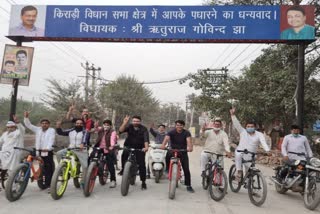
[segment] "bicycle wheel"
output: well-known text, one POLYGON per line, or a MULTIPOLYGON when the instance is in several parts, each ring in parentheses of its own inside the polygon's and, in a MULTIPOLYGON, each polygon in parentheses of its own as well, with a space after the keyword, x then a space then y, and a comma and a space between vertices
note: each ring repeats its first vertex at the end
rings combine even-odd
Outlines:
POLYGON ((107 182, 108 177, 109 175, 109 171, 107 165, 107 163, 100 163, 99 172, 100 170, 99 177, 99 182, 101 185, 105 185, 107 182))
POLYGON ((178 165, 175 163, 172 164, 171 178, 169 184, 169 197, 170 199, 174 199, 175 198, 175 194, 177 185, 177 181, 178 169, 178 165))
MULTIPOLYGON (((236 179, 236 174, 237 172, 235 164, 233 164, 230 169, 229 172, 229 183, 231 191, 237 193, 241 188, 241 182, 238 182, 236 179)), ((242 177, 241 180, 243 179, 242 177)))
POLYGON ((80 183, 81 175, 81 165, 78 161, 76 166, 77 168, 76 178, 75 176, 73 179, 73 183, 76 188, 80 188, 81 187, 80 183))
POLYGON ((44 173, 44 168, 43 164, 40 164, 39 167, 39 176, 37 182, 39 188, 43 190, 44 189, 48 188, 46 185, 45 181, 46 181, 44 173))
POLYGON ((63 195, 67 187, 68 182, 69 178, 69 171, 67 171, 67 163, 65 162, 60 162, 60 163, 54 172, 51 182, 51 190, 50 188, 51 195, 54 200, 56 200, 60 199, 63 195))
POLYGON ((227 190, 227 184, 228 186, 227 180, 227 176, 223 169, 215 167, 213 172, 210 174, 209 187, 208 192, 209 190, 210 195, 213 200, 218 201, 222 200, 226 194, 227 190))
POLYGON ((127 161, 124 168, 122 177, 121 186, 121 192, 122 196, 126 196, 128 193, 130 183, 131 171, 132 163, 129 161, 127 161))
POLYGON ((304 193, 304 204, 307 209, 312 210, 316 209, 320 203, 320 196, 317 192, 317 189, 320 187, 317 187, 316 177, 310 177, 309 179, 308 186, 306 186, 306 190, 304 193))
POLYGON ((23 194, 28 184, 29 179, 30 175, 30 169, 28 165, 26 164, 19 164, 12 172, 8 178, 6 185, 5 191, 7 199, 12 202, 18 200, 23 194))
POLYGON ((265 202, 267 194, 267 184, 264 177, 263 176, 260 172, 252 172, 252 174, 249 178, 248 183, 248 192, 251 203, 252 203, 256 206, 260 206, 265 202))
POLYGON ((95 183, 96 178, 98 174, 98 167, 96 162, 91 162, 88 168, 86 176, 84 183, 84 187, 83 192, 86 197, 90 196, 90 195, 93 191, 95 183))
POLYGON ((129 181, 130 179, 130 185, 135 185, 136 179, 138 173, 138 169, 137 169, 136 165, 132 165, 130 172, 130 176, 131 174, 129 181))

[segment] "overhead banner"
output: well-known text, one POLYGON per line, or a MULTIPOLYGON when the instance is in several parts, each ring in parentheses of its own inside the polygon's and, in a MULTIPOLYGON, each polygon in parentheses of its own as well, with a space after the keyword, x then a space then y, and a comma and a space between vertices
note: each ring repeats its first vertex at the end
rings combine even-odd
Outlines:
POLYGON ((26 86, 28 86, 30 78, 32 63, 34 49, 33 47, 29 47, 10 45, 6 44, 4 53, 3 57, 3 61, 0 76, 0 83, 5 84, 11 84, 13 83, 13 79, 19 79, 19 85, 26 86))
POLYGON ((22 36, 29 37, 33 40, 63 40, 67 41, 78 40, 108 41, 167 42, 250 42, 286 42, 290 40, 315 40, 315 34, 315 6, 309 6, 61 6, 57 5, 39 6, 13 5, 11 11, 9 36, 22 36))

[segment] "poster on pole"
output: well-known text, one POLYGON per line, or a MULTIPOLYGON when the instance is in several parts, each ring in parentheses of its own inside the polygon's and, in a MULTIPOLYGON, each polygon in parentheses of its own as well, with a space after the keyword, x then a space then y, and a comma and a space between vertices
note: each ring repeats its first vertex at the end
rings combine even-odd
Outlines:
POLYGON ((279 5, 269 6, 239 5, 217 6, 96 6, 74 5, 13 5, 11 9, 9 32, 8 36, 13 39, 18 36, 23 36, 29 40, 42 41, 99 41, 122 42, 176 42, 199 43, 233 43, 238 42, 263 43, 267 42, 278 43, 285 43, 295 41, 315 41, 315 7, 308 5, 297 5, 291 6, 279 5))
POLYGON ((15 79, 19 79, 19 85, 24 86, 28 86, 29 84, 32 64, 34 49, 33 47, 18 46, 6 44, 4 52, 1 70, 0 77, 0 83, 5 84, 12 84, 14 78, 15 79))

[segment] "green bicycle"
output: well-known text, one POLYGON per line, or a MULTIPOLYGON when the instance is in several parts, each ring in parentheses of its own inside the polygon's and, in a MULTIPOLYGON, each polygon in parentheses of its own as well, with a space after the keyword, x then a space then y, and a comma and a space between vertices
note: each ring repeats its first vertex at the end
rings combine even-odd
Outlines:
POLYGON ((59 199, 63 196, 68 184, 69 179, 73 177, 73 183, 76 188, 80 188, 80 180, 82 176, 81 169, 81 165, 79 160, 74 152, 75 150, 80 151, 80 148, 67 148, 67 152, 65 156, 63 157, 58 166, 55 170, 51 181, 51 190, 50 188, 51 195, 54 200, 58 200, 59 199))

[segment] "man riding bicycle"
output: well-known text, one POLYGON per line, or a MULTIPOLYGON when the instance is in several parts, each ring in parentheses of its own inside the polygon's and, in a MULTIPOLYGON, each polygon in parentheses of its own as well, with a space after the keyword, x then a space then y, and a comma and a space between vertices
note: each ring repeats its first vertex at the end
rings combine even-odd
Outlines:
MULTIPOLYGON (((116 132, 112 128, 112 121, 110 120, 104 120, 103 123, 103 127, 98 127, 96 128, 98 132, 98 138, 97 136, 95 147, 98 147, 104 149, 104 154, 106 158, 108 169, 110 173, 111 177, 110 179, 111 181, 110 188, 115 188, 116 186, 116 179, 114 161, 114 157, 115 159, 113 152, 114 147, 117 143, 117 136, 116 132)), ((89 155, 94 157, 94 154, 89 155)))
MULTIPOLYGON (((82 167, 83 171, 83 175, 81 180, 81 184, 83 187, 84 181, 84 175, 87 169, 88 165, 88 155, 85 146, 87 146, 86 141, 86 134, 83 126, 83 122, 81 119, 77 119, 79 120, 76 120, 75 125, 74 127, 70 129, 64 130, 61 128, 61 122, 59 121, 57 122, 56 127, 57 134, 63 136, 68 136, 69 138, 69 144, 68 148, 78 148, 82 151, 73 151, 78 158, 82 167)), ((63 149, 56 153, 58 163, 67 153, 67 149, 63 149)))
POLYGON ((267 144, 264 136, 262 132, 256 131, 256 124, 254 121, 250 121, 246 122, 245 129, 242 127, 239 121, 235 115, 235 109, 233 108, 234 109, 230 109, 230 111, 232 122, 236 130, 239 132, 240 136, 240 140, 235 152, 235 161, 237 172, 237 180, 240 181, 243 174, 242 165, 242 159, 246 160, 250 160, 252 155, 248 154, 244 154, 236 151, 239 150, 248 150, 248 151, 256 153, 259 145, 261 144, 263 148, 266 152, 267 152, 271 151, 267 144))
POLYGON ((53 151, 53 146, 55 142, 55 138, 56 134, 55 129, 51 128, 50 125, 50 121, 47 119, 42 119, 40 122, 41 126, 39 127, 32 125, 29 119, 29 112, 24 112, 24 122, 25 126, 35 133, 36 137, 36 142, 35 144, 36 150, 41 150, 40 155, 44 162, 44 166, 45 184, 48 189, 50 189, 50 186, 52 177, 54 170, 53 151))
MULTIPOLYGON (((173 149, 186 149, 187 151, 187 152, 180 152, 179 152, 178 156, 180 159, 182 167, 184 172, 185 180, 185 184, 187 187, 187 191, 191 193, 195 193, 191 185, 191 176, 189 167, 189 163, 188 152, 192 152, 193 150, 193 146, 191 140, 191 133, 188 131, 184 129, 185 123, 183 120, 178 120, 176 121, 175 122, 175 129, 168 132, 162 144, 161 148, 164 149, 169 141, 170 141, 171 147, 173 149)), ((166 162, 166 163, 168 167, 170 163, 170 159, 174 155, 170 152, 167 153, 166 162)))
MULTIPOLYGON (((205 126, 202 127, 202 137, 206 138, 205 144, 203 150, 201 154, 201 166, 202 174, 201 174, 204 178, 205 174, 205 167, 211 157, 215 162, 216 156, 209 153, 221 154, 219 155, 222 155, 226 150, 227 157, 231 157, 229 141, 227 134, 222 130, 221 129, 222 125, 222 121, 217 119, 215 119, 213 125, 213 129, 211 130, 205 130, 205 126), (205 152, 210 152, 208 153, 205 152)), ((223 157, 221 161, 221 165, 223 168, 223 157)))
MULTIPOLYGON (((124 119, 122 124, 119 129, 119 134, 127 132, 127 137, 124 144, 125 147, 137 149, 141 149, 144 151, 142 152, 136 152, 136 156, 137 162, 139 166, 139 171, 140 179, 142 182, 141 188, 143 189, 147 189, 146 180, 146 171, 145 154, 148 150, 149 144, 149 135, 148 130, 145 126, 141 125, 141 117, 139 116, 133 116, 132 119, 132 124, 128 125, 129 120, 131 116, 126 116, 124 119)), ((119 174, 122 175, 124 169, 125 163, 129 156, 129 151, 123 150, 122 157, 121 155, 121 160, 122 168, 119 174)))

